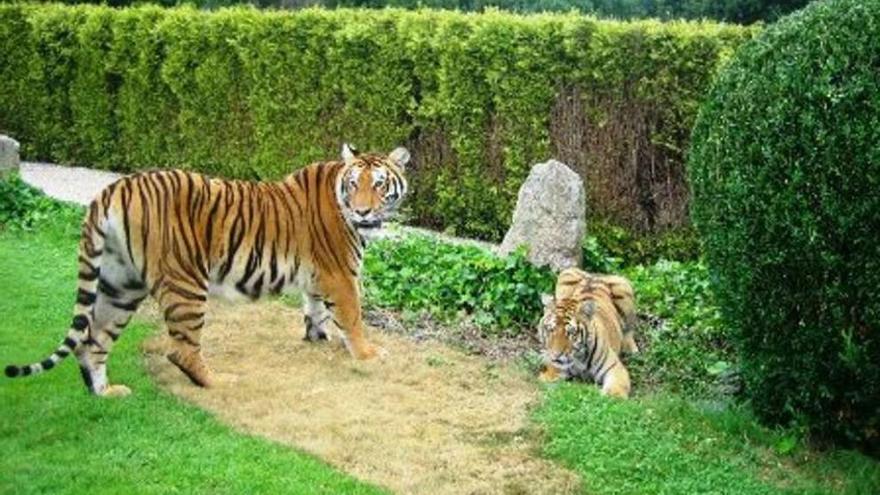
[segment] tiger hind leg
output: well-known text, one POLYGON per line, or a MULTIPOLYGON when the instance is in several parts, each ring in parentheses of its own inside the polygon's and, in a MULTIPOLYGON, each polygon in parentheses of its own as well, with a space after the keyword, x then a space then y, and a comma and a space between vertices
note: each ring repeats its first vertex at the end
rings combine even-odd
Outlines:
POLYGON ((207 388, 213 385, 213 374, 202 356, 200 343, 201 331, 204 325, 207 306, 207 290, 197 285, 180 282, 166 282, 160 292, 159 301, 164 313, 164 317, 169 335, 171 339, 171 348, 166 357, 185 374, 195 384, 207 388))
POLYGON ((304 304, 304 323, 306 330, 304 340, 314 342, 321 340, 330 340, 326 330, 326 324, 331 318, 330 313, 328 312, 324 302, 320 297, 308 294, 303 294, 304 304))
POLYGON ((89 338, 76 350, 82 377, 88 389, 94 394, 107 397, 128 395, 132 391, 124 385, 110 384, 107 375, 107 361, 113 345, 121 335, 139 305, 146 295, 146 291, 138 284, 131 284, 127 290, 116 287, 102 278, 99 283, 97 296, 89 338))

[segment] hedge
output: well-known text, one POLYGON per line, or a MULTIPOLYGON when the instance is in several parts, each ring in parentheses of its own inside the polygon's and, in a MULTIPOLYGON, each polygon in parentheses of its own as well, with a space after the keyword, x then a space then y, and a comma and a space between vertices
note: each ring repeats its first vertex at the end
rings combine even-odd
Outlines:
POLYGON ((353 142, 363 149, 389 150, 402 143, 413 150, 413 194, 407 203, 411 222, 495 240, 506 230, 517 192, 531 164, 556 156, 574 166, 588 181, 590 215, 646 232, 686 224, 687 194, 682 161, 697 108, 721 62, 755 30, 712 23, 609 22, 575 15, 466 14, 434 11, 304 10, 293 12, 265 12, 244 8, 204 12, 188 8, 164 9, 150 6, 122 9, 94 6, 3 4, 0 15, 0 130, 20 139, 24 157, 127 171, 157 167, 182 167, 230 177, 276 178, 311 161, 336 157, 342 140, 353 142))
MULTIPOLYGON (((696 19, 706 18, 739 23, 750 23, 762 20, 772 21, 784 14, 802 7, 810 0, 319 0, 250 0, 250 2, 262 6, 277 6, 289 8, 307 2, 330 6, 367 7, 380 8, 385 6, 411 8, 426 7, 478 11, 492 7, 517 12, 562 12, 573 11, 616 19, 633 19, 650 18, 673 19, 679 18, 696 19)), ((228 4, 236 0, 199 0, 205 4, 219 5, 224 3, 228 4)))
POLYGON ((737 332, 749 399, 763 419, 776 422, 798 421, 820 435, 880 449, 880 193, 880 0, 835 0, 817 3, 773 26, 742 49, 721 76, 696 125, 690 162, 694 194, 693 215, 717 281, 716 289, 726 322, 737 332))
MULTIPOLYGON (((758 21, 772 22, 781 16, 805 6, 810 0, 152 0, 148 3, 166 6, 191 4, 201 8, 217 8, 248 4, 263 8, 296 9, 319 6, 330 8, 338 7, 361 8, 384 8, 388 7, 412 9, 427 8, 479 12, 494 8, 508 11, 525 13, 548 12, 577 12, 606 18, 623 19, 657 18, 662 19, 707 19, 748 24, 758 21)), ((76 4, 88 3, 121 6, 145 3, 141 0, 63 0, 59 3, 76 4)), ((0 0, 1 3, 15 0, 0 0)))

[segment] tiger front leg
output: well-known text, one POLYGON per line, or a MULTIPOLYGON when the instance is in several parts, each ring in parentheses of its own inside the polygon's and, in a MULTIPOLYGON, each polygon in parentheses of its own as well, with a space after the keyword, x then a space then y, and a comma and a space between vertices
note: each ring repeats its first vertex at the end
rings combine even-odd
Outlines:
POLYGON ((621 398, 625 399, 629 397, 631 388, 630 376, 627 369, 620 363, 608 372, 601 384, 602 395, 621 398))
POLYGON ((640 352, 637 344, 634 338, 633 332, 628 332, 624 337, 622 343, 622 349, 625 353, 630 354, 637 354, 640 352))
POLYGON ((363 360, 386 355, 386 351, 368 342, 365 337, 358 289, 355 280, 348 281, 332 280, 324 285, 326 295, 325 304, 330 309, 334 322, 340 329, 343 341, 351 355, 356 359, 363 360))

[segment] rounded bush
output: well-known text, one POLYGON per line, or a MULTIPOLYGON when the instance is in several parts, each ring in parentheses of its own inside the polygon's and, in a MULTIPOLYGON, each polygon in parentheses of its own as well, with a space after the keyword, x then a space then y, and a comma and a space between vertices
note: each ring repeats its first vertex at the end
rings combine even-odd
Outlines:
POLYGON ((880 163, 880 0, 838 0, 816 3, 774 25, 740 49, 720 75, 697 120, 689 159, 693 219, 701 234, 725 320, 738 336, 747 394, 761 418, 776 422, 798 421, 816 433, 877 448, 880 425, 880 163))

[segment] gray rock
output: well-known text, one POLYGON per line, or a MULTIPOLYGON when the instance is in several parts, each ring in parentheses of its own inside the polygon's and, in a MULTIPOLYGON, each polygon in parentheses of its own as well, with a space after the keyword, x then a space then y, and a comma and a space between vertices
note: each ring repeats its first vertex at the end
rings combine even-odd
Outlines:
POLYGON ((16 140, 4 135, 0 135, 0 178, 4 177, 13 171, 18 170, 20 162, 19 155, 19 144, 16 140))
POLYGON ((548 266, 556 272, 567 268, 580 266, 582 255, 581 249, 585 230, 585 206, 586 196, 584 184, 580 176, 564 164, 554 159, 534 166, 519 191, 517 204, 513 216, 512 224, 499 249, 499 254, 506 255, 522 245, 526 245, 528 249, 528 259, 537 266, 548 266))

